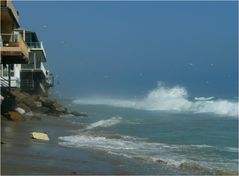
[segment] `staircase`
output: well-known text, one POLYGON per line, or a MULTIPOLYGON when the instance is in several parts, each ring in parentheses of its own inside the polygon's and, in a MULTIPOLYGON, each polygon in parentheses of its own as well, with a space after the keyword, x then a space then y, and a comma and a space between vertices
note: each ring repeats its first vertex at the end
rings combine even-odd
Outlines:
POLYGON ((2 89, 10 91, 9 82, 8 80, 1 76, 0 75, 1 89, 2 89))

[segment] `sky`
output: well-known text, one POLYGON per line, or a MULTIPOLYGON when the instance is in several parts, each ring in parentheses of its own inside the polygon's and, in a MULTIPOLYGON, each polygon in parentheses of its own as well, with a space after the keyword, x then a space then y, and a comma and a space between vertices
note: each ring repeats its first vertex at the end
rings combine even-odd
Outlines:
POLYGON ((38 34, 38 38, 43 42, 47 55, 47 67, 55 74, 55 89, 67 96, 105 95, 120 96, 143 96, 150 90, 156 87, 158 80, 170 86, 180 85, 186 88, 191 96, 203 96, 232 97, 237 96, 238 74, 238 21, 237 2, 165 2, 161 1, 155 2, 88 2, 74 1, 70 2, 44 1, 19 1, 14 3, 20 14, 20 24, 22 28, 34 31, 38 34))

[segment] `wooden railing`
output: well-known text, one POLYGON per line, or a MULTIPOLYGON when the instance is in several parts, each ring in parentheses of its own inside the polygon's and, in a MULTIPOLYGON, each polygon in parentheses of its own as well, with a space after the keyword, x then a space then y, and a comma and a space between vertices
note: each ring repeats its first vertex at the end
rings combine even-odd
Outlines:
POLYGON ((14 48, 18 47, 25 57, 29 58, 29 50, 28 46, 20 34, 16 35, 17 34, 9 34, 3 33, 1 34, 2 40, 2 45, 1 43, 2 47, 1 50, 4 51, 12 51, 16 50, 14 48))

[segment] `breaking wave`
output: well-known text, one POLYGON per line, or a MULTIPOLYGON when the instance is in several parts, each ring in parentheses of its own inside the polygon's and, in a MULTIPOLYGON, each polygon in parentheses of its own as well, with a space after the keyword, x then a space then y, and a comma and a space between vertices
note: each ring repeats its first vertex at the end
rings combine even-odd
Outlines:
POLYGON ((98 121, 87 126, 86 129, 88 130, 99 127, 108 127, 114 125, 115 125, 121 122, 122 118, 123 117, 117 116, 115 117, 113 117, 109 119, 103 120, 98 121))
MULTIPOLYGON (((110 154, 117 155, 133 159, 139 160, 143 160, 178 168, 185 169, 190 169, 198 171, 203 171, 208 174, 214 173, 219 174, 217 173, 233 172, 237 170, 237 166, 238 162, 230 159, 225 159, 221 160, 217 158, 212 160, 208 160, 207 156, 211 154, 220 156, 221 151, 226 152, 231 152, 224 148, 218 148, 213 146, 205 145, 186 145, 166 144, 162 143, 148 142, 144 139, 134 137, 124 136, 99 135, 99 134, 94 135, 86 133, 82 133, 84 134, 69 136, 59 137, 60 141, 59 144, 63 146, 79 148, 83 148, 99 150, 106 152, 110 154), (224 165, 226 161, 227 165, 224 165)), ((232 148, 234 153, 237 148, 236 148, 232 148)))
POLYGON ((195 97, 194 100, 191 100, 186 89, 180 86, 168 87, 161 83, 159 83, 156 89, 149 92, 144 98, 135 100, 116 99, 106 98, 85 98, 74 100, 73 103, 80 104, 108 105, 110 106, 132 108, 137 109, 150 110, 173 111, 180 112, 203 113, 211 113, 219 115, 238 117, 238 102, 220 99, 214 99, 214 97, 195 97))

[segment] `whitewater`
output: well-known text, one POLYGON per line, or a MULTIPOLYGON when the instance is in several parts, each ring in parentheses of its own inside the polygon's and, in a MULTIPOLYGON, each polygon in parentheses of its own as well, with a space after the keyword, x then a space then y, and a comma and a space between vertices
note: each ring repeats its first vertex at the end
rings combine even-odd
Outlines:
POLYGON ((167 170, 165 173, 182 175, 186 174, 193 175, 197 174, 204 175, 230 175, 238 173, 238 101, 216 98, 211 96, 207 97, 192 97, 184 87, 180 86, 169 87, 164 84, 159 83, 157 87, 141 98, 135 99, 125 99, 101 97, 96 97, 78 98, 73 101, 70 108, 87 112, 89 116, 86 118, 81 118, 72 116, 67 118, 74 125, 79 124, 79 130, 72 131, 70 135, 60 136, 58 142, 60 146, 90 151, 105 155, 109 158, 116 158, 117 162, 123 159, 125 164, 126 170, 135 170, 135 162, 139 164, 139 174, 157 174, 167 170))
POLYGON ((164 85, 161 81, 156 88, 150 91, 144 98, 140 99, 124 99, 116 98, 118 99, 103 97, 95 97, 79 98, 73 101, 73 103, 78 104, 106 105, 111 106, 127 108, 142 109, 142 110, 159 111, 181 112, 196 113, 211 113, 213 114, 234 117, 238 117, 238 101, 233 101, 222 99, 216 99, 213 97, 195 97, 193 98, 189 97, 188 91, 184 87, 180 86, 168 87, 164 85))

